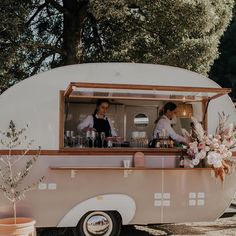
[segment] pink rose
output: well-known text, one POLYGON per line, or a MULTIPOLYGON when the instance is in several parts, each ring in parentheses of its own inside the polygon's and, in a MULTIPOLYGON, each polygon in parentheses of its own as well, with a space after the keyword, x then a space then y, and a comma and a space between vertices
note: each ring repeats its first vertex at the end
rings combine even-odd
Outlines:
POLYGON ((205 149, 205 143, 201 142, 198 144, 198 148, 202 150, 203 149, 205 149))

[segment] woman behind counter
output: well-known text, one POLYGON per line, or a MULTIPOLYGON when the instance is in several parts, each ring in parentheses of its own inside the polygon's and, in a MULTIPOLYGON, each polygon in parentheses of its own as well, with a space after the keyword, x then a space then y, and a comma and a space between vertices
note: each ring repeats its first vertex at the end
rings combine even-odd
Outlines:
POLYGON ((157 119, 155 128, 153 134, 153 138, 158 138, 162 133, 164 129, 168 137, 170 137, 175 141, 179 143, 183 143, 188 144, 188 139, 176 133, 172 127, 171 126, 171 119, 173 119, 174 118, 176 114, 176 110, 177 106, 175 103, 169 102, 165 104, 163 108, 162 113, 158 119, 157 119))
POLYGON ((99 99, 97 102, 96 108, 93 114, 87 116, 77 127, 78 130, 84 132, 85 132, 88 130, 93 130, 99 133, 100 135, 103 131, 104 132, 106 137, 117 136, 117 133, 116 133, 112 124, 112 123, 108 117, 106 117, 106 113, 110 105, 109 100, 105 99, 99 99))

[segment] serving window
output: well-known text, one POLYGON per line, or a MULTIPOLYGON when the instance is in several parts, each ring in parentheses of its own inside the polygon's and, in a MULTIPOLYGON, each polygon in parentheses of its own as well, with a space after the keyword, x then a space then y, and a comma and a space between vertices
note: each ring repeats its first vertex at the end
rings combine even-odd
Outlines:
MULTIPOLYGON (((122 137, 122 141, 112 146, 117 147, 134 147, 147 148, 147 141, 151 139, 155 121, 158 116, 160 108, 168 101, 172 101, 177 104, 178 109, 177 112, 178 118, 173 125, 177 132, 181 127, 190 130, 190 115, 195 116, 204 123, 205 129, 207 126, 207 108, 209 101, 230 92, 230 90, 225 88, 206 88, 202 87, 196 88, 189 87, 167 86, 139 85, 115 84, 89 83, 84 83, 74 82, 69 84, 66 90, 60 92, 60 149, 73 150, 79 150, 92 147, 87 144, 89 138, 83 133, 77 130, 77 126, 87 115, 92 114, 96 106, 97 99, 108 99, 110 103, 109 109, 106 115, 111 121, 118 136, 122 137), (134 143, 134 137, 140 138, 139 142, 134 143)), ((96 149, 90 149, 91 152, 96 149)))

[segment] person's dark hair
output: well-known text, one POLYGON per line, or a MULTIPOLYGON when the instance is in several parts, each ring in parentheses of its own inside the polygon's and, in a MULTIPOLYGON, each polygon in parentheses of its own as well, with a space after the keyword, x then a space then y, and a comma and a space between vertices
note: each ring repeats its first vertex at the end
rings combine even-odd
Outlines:
POLYGON ((159 112, 159 116, 158 117, 155 121, 156 124, 164 114, 165 115, 168 110, 170 111, 174 111, 177 107, 177 106, 176 104, 172 102, 168 102, 168 104, 167 102, 159 112))
POLYGON ((97 115, 96 114, 98 110, 98 107, 103 103, 108 103, 106 104, 110 105, 110 103, 108 99, 98 99, 96 104, 96 108, 93 113, 93 115, 97 115))
POLYGON ((176 104, 172 102, 169 102, 165 104, 163 108, 163 114, 167 114, 165 113, 169 110, 170 111, 174 111, 177 107, 177 105, 176 104))

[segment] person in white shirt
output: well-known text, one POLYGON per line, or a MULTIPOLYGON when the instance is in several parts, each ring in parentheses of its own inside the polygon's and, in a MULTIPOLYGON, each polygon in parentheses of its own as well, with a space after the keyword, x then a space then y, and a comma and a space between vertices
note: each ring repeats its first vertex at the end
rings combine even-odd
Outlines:
POLYGON ((176 114, 176 110, 177 106, 176 104, 172 102, 169 102, 165 104, 163 108, 162 113, 156 122, 156 125, 153 132, 153 138, 158 138, 165 130, 166 135, 170 137, 176 142, 188 144, 188 140, 184 137, 176 133, 174 129, 171 126, 171 119, 173 119, 176 114))
POLYGON ((106 113, 110 105, 109 100, 105 99, 100 99, 97 101, 97 105, 95 110, 93 114, 89 115, 79 124, 78 123, 77 129, 80 131, 85 132, 88 130, 93 130, 99 133, 104 132, 106 137, 117 136, 117 135, 116 131, 115 131, 111 121, 110 120, 106 115, 106 113))

